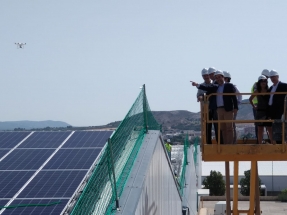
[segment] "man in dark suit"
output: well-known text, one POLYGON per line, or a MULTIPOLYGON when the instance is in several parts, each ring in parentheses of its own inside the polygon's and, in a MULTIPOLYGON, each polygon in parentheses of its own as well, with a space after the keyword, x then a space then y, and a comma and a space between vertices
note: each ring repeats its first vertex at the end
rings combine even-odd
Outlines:
MULTIPOLYGON (((218 119, 221 120, 232 120, 233 118, 233 114, 237 114, 238 109, 238 105, 236 95, 218 95, 216 96, 216 100, 218 119)), ((235 88, 233 84, 229 83, 224 83, 224 76, 222 72, 221 71, 217 71, 216 73, 215 71, 215 77, 217 84, 212 84, 208 86, 206 86, 200 85, 192 81, 192 85, 198 87, 196 88, 204 90, 208 93, 235 93, 235 88)), ((233 123, 221 123, 221 130, 223 135, 223 139, 225 144, 232 144, 233 142, 234 135, 233 130, 233 123)))
MULTIPOLYGON (((209 115, 209 120, 218 120, 217 116, 216 107, 216 98, 215 96, 211 96, 210 98, 209 96, 209 112, 208 117, 209 115)), ((209 72, 208 72, 211 68, 208 69, 208 71, 205 67, 202 71, 202 76, 204 80, 204 82, 200 84, 207 86, 211 84, 210 78, 209 76, 209 72)), ((212 144, 212 124, 210 123, 209 122, 206 126, 206 132, 207 140, 207 144, 212 144)), ((206 91, 198 89, 197 96, 198 101, 203 101, 203 98, 204 94, 208 95, 211 93, 206 93, 206 91)), ((218 130, 217 123, 213 123, 215 133, 216 141, 218 141, 218 136, 217 132, 218 130)))
MULTIPOLYGON (((282 116, 284 112, 284 101, 286 94, 271 94, 270 97, 268 105, 269 105, 268 118, 275 119, 281 119, 282 116)), ((271 70, 270 73, 270 78, 273 84, 269 89, 268 92, 286 92, 287 94, 287 84, 280 81, 279 80, 279 75, 275 70, 271 70)), ((282 143, 281 141, 277 141, 277 143, 282 143)))

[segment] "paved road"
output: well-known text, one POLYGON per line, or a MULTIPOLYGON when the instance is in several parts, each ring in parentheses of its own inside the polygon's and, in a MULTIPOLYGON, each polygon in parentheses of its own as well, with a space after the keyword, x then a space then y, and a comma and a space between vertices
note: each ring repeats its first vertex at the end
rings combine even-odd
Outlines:
MULTIPOLYGON (((287 203, 285 202, 278 202, 266 201, 262 201, 261 203, 261 207, 262 215, 287 215, 287 203)), ((204 201, 203 203, 203 207, 206 208, 208 208, 208 215, 212 215, 213 214, 214 206, 217 202, 218 201, 204 201)), ((245 210, 249 208, 249 202, 245 201, 240 201, 239 204, 239 209, 245 209, 245 210)))

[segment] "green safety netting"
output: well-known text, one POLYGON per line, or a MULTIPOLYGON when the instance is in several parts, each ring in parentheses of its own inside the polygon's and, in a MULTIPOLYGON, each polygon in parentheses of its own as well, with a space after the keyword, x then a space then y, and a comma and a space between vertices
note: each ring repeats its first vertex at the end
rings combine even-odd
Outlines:
POLYGON ((186 165, 188 164, 187 155, 188 147, 189 149, 189 144, 188 135, 186 135, 184 143, 183 157, 180 175, 179 180, 178 178, 179 188, 181 196, 183 196, 183 192, 185 185, 185 179, 186 165))
POLYGON ((199 139, 197 136, 194 141, 194 151, 193 155, 194 159, 194 163, 196 166, 197 161, 198 151, 198 145, 199 139))
POLYGON ((101 215, 106 215, 113 214, 116 209, 116 199, 121 196, 124 187, 138 152, 141 146, 147 130, 160 130, 161 128, 155 119, 150 109, 145 92, 145 86, 143 86, 142 90, 126 116, 123 120, 106 145, 89 180, 74 207, 71 214, 76 215, 81 214, 86 215, 90 214, 101 215))
MULTIPOLYGON (((190 143, 188 137, 188 133, 185 138, 183 150, 183 157, 181 170, 180 175, 178 179, 180 193, 183 197, 186 180, 185 178, 186 170, 187 166, 189 162, 188 159, 188 150, 191 150, 190 145, 190 143)), ((194 159, 194 164, 196 164, 197 154, 198 137, 196 137, 194 141, 194 151, 193 155, 194 159)))

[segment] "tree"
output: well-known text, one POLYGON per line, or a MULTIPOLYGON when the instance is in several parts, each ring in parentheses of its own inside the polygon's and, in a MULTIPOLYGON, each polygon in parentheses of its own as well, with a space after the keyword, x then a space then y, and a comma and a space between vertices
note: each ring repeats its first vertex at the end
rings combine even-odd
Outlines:
POLYGON ((278 197, 278 199, 282 202, 287 202, 287 189, 283 189, 285 190, 282 190, 278 197))
POLYGON ((221 196, 225 194, 225 182, 221 173, 219 172, 214 171, 210 171, 210 175, 206 177, 203 181, 204 188, 210 190, 210 196, 221 196))
MULTIPOLYGON (((244 171, 244 173, 245 177, 240 180, 240 184, 241 188, 240 193, 245 196, 249 196, 250 194, 250 170, 246 170, 248 171, 244 171)), ((258 176, 259 182, 259 189, 260 191, 260 187, 262 183, 261 182, 260 178, 258 176)))

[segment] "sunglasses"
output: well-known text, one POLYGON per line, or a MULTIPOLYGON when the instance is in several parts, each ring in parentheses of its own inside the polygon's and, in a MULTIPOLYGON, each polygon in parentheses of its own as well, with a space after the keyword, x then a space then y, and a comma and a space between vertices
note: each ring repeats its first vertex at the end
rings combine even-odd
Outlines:
POLYGON ((262 82, 267 83, 267 80, 264 79, 259 82, 262 82))

